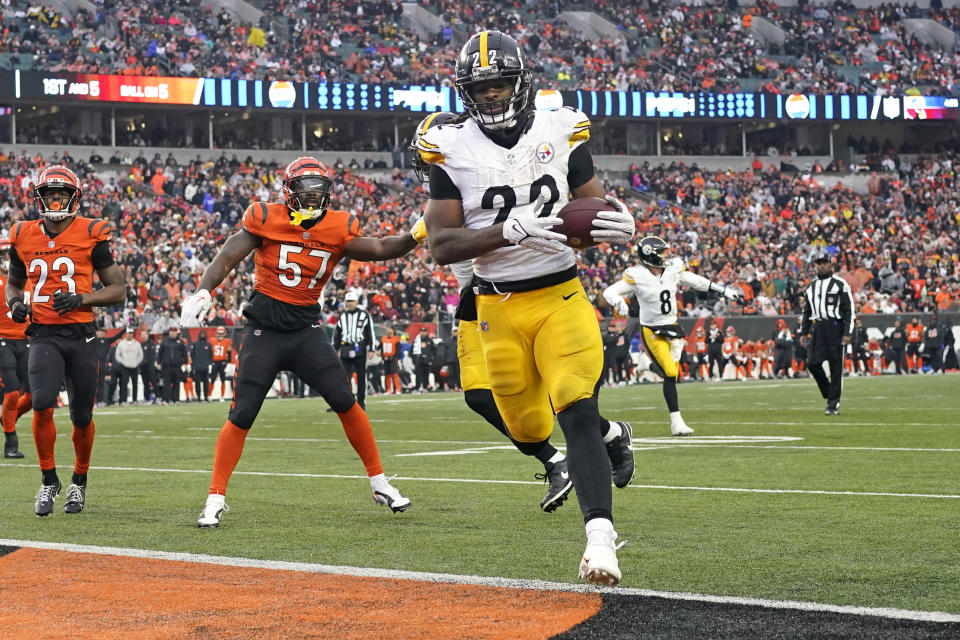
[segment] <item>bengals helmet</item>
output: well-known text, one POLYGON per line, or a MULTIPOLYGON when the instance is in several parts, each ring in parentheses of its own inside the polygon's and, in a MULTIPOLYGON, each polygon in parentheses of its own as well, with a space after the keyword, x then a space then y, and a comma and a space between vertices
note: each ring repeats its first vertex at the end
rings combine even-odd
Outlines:
POLYGON ((288 165, 284 172, 282 182, 282 190, 287 207, 294 213, 293 224, 298 224, 303 220, 323 217, 331 199, 331 193, 333 185, 333 173, 318 160, 312 157, 299 157, 288 165))
POLYGON ((59 221, 76 214, 79 208, 82 192, 79 180, 74 172, 62 165, 54 165, 45 169, 40 175, 34 190, 34 198, 36 207, 40 214, 52 221, 59 221))
POLYGON ((483 128, 493 130, 508 128, 517 123, 518 116, 533 104, 534 95, 532 70, 528 68, 524 53, 515 39, 499 31, 483 31, 472 36, 461 49, 455 64, 455 84, 457 93, 467 113, 483 128), (502 99, 483 101, 483 96, 476 90, 479 85, 493 82, 512 86, 512 94, 502 99))
POLYGON ((646 236, 640 241, 639 246, 640 260, 644 265, 663 268, 665 266, 667 255, 669 251, 669 246, 664 240, 657 236, 646 236))
POLYGON ((418 180, 422 183, 428 180, 429 164, 423 160, 418 150, 418 144, 422 136, 430 129, 437 126, 454 122, 459 116, 449 112, 436 112, 427 116, 418 124, 410 146, 413 154, 411 163, 418 180))

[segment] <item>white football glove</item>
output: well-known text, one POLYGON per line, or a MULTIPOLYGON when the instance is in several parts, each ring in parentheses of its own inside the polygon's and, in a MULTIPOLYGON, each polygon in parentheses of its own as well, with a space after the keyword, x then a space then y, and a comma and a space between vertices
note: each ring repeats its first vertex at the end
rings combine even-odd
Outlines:
POLYGON ((621 297, 615 304, 613 308, 616 314, 621 317, 628 317, 629 313, 629 306, 627 302, 621 297))
POLYGON ((568 237, 550 230, 550 227, 562 223, 561 218, 553 216, 540 218, 529 215, 527 216, 507 219, 503 227, 503 237, 512 244, 522 246, 546 254, 556 254, 569 248, 564 243, 568 237))
POLYGON ((604 199, 616 208, 616 211, 599 211, 593 224, 594 228, 591 232, 592 239, 599 243, 628 244, 632 239, 636 231, 636 222, 626 205, 617 199, 608 195, 604 199))
POLYGON ((183 302, 181 310, 180 325, 186 328, 197 327, 201 326, 201 320, 210 309, 212 302, 211 295, 209 291, 205 289, 201 289, 188 298, 183 302))
POLYGON ((744 294, 739 288, 733 287, 725 287, 723 293, 724 296, 736 302, 743 302, 744 298, 744 294))

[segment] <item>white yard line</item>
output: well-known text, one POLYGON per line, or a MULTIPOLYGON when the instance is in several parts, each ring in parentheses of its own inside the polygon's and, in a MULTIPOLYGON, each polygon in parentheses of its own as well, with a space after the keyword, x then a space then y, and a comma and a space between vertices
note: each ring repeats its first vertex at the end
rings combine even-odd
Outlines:
MULTIPOLYGON (((960 495, 892 492, 870 492, 831 490, 774 489, 763 488, 717 487, 631 484, 628 488, 637 489, 721 492, 772 494, 793 494, 911 498, 930 499, 960 499, 960 495)), ((542 482, 538 481, 429 477, 402 476, 391 477, 400 481, 476 484, 525 485, 541 486, 542 482)), ((324 474, 254 471, 234 471, 232 475, 327 479, 367 479, 366 476, 342 474, 324 474)), ((90 469, 97 470, 149 473, 211 474, 209 469, 142 468, 136 467, 96 466, 90 469)), ((20 467, 35 469, 36 464, 10 463, 0 463, 0 467, 20 467)))
POLYGON ((827 612, 863 616, 873 616, 894 619, 946 623, 960 622, 960 615, 935 611, 920 611, 881 607, 867 607, 809 602, 726 596, 681 592, 667 592, 633 588, 606 588, 580 584, 518 579, 342 566, 270 560, 265 560, 149 550, 4 539, 0 539, 0 545, 58 551, 227 566, 384 579, 414 580, 423 582, 476 585, 496 588, 585 593, 599 592, 642 597, 653 597, 673 600, 694 601, 815 612, 827 612))

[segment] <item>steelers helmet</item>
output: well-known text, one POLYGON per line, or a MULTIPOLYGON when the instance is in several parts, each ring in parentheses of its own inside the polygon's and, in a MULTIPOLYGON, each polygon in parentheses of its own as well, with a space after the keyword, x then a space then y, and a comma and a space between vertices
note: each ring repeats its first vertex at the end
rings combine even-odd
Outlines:
POLYGON ((486 30, 473 35, 462 48, 455 63, 455 84, 457 93, 467 113, 483 128, 493 130, 508 128, 516 124, 519 114, 533 104, 534 95, 532 70, 528 66, 524 53, 515 39, 499 31, 486 30), (477 85, 491 82, 502 82, 512 86, 512 93, 503 99, 484 101, 482 96, 474 96, 477 85))
POLYGON ((418 124, 410 145, 413 154, 411 164, 417 178, 421 183, 428 180, 429 169, 429 165, 421 156, 418 149, 418 144, 422 136, 430 129, 437 126, 454 122, 459 116, 449 112, 436 112, 427 116, 418 124))
POLYGON ((669 245, 661 238, 657 236, 646 236, 640 242, 638 247, 641 261, 644 265, 663 268, 665 266, 667 254, 669 250, 669 245))

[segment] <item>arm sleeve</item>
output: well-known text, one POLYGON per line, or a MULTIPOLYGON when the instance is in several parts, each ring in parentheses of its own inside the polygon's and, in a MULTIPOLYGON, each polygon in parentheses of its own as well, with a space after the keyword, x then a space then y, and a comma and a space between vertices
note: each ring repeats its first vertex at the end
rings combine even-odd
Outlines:
POLYGON ((603 297, 611 307, 615 307, 623 296, 633 295, 634 291, 633 287, 622 279, 608 287, 603 292, 603 297))
POLYGON ((436 200, 462 200, 461 192, 453 182, 445 170, 435 164, 430 167, 430 174, 429 187, 430 189, 429 198, 436 200))
POLYGON ((10 274, 18 278, 25 279, 27 276, 27 272, 24 264, 20 258, 15 248, 11 246, 9 254, 10 258, 9 260, 10 264, 9 269, 10 274))
POLYGON ((571 190, 575 189, 587 183, 595 174, 594 167, 591 155, 585 144, 580 144, 571 153, 568 159, 568 170, 567 179, 568 185, 571 190))
POLYGON ((845 336, 850 336, 853 330, 855 317, 854 308, 854 304, 851 287, 845 281, 841 280, 842 286, 842 290, 840 298, 840 309, 845 336))
POLYGON ((101 241, 94 246, 91 252, 91 258, 94 269, 99 270, 103 269, 115 264, 109 242, 105 241, 101 241))

